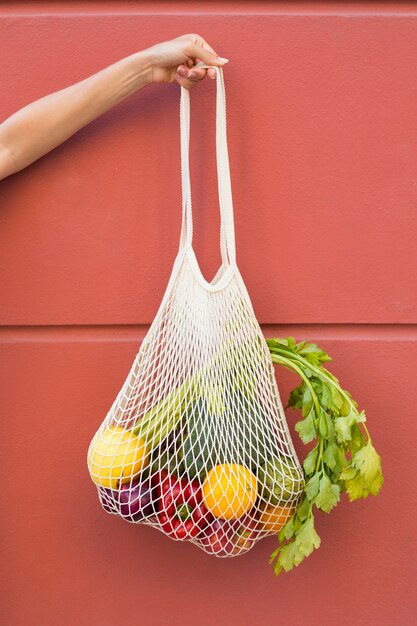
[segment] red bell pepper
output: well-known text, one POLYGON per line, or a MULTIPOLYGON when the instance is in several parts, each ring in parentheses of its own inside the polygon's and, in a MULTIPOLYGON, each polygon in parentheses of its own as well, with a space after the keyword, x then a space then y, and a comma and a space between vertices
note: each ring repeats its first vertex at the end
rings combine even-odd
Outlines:
POLYGON ((162 529, 168 536, 181 540, 189 539, 197 536, 206 525, 211 522, 212 516, 203 504, 200 484, 196 481, 188 481, 171 476, 165 469, 152 478, 158 489, 158 519, 162 529))

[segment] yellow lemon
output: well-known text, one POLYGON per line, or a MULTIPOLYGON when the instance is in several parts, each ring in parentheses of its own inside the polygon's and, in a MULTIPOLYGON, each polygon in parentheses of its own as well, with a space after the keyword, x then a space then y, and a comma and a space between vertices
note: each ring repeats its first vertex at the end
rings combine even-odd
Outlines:
POLYGON ((208 473, 202 487, 203 499, 206 508, 215 516, 226 520, 239 518, 251 509, 255 503, 258 493, 256 478, 251 471, 242 465, 234 464, 224 464, 213 467, 208 473))
POLYGON ((88 453, 88 465, 91 477, 95 484, 112 489, 116 489, 118 481, 122 484, 128 482, 147 465, 149 452, 143 439, 139 438, 131 432, 119 426, 111 426, 103 430, 98 431, 91 442, 88 453))

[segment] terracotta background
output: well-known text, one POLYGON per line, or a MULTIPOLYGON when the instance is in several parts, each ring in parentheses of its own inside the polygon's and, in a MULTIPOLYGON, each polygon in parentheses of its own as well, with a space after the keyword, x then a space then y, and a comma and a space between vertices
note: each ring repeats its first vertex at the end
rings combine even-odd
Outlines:
MULTIPOLYGON (((190 545, 175 543, 150 528, 130 525, 101 511, 86 466, 86 449, 121 385, 163 295, 178 245, 180 228, 179 85, 150 85, 26 170, 0 183, 0 286, 2 515, 0 519, 1 571, 1 624, 12 626, 194 626, 327 625, 406 626, 415 623, 415 542, 416 392, 417 80, 417 6, 413 3, 258 3, 229 1, 197 3, 84 2, 24 3, 0 2, 0 120, 35 98, 66 86, 139 49, 188 32, 200 32, 220 54, 232 59, 225 70, 228 110, 228 133, 237 238, 238 262, 266 335, 314 339, 335 357, 331 369, 367 412, 370 431, 383 460, 386 483, 379 497, 349 505, 345 498, 332 514, 317 516, 323 547, 291 573, 275 579, 267 562, 276 540, 263 540, 246 557, 218 561, 190 545)), ((208 79, 192 91, 191 165, 197 253, 207 277, 212 278, 219 264, 217 192, 214 137, 215 85, 208 79)), ((284 401, 297 379, 277 369, 284 401)), ((292 426, 297 416, 287 413, 292 426)))

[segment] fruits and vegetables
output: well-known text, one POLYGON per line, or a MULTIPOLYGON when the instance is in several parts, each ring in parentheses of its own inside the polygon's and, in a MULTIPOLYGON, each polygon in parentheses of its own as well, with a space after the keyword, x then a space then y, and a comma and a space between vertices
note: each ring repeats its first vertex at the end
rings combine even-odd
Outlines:
POLYGON ((238 555, 249 550, 254 544, 259 536, 257 529, 258 525, 258 520, 249 515, 240 519, 233 529, 233 533, 231 539, 232 548, 231 553, 233 555, 238 555))
POLYGON ((146 519, 155 515, 155 490, 149 480, 142 482, 137 480, 130 484, 122 484, 118 490, 112 490, 105 488, 100 489, 100 498, 103 508, 109 512, 117 512, 124 518, 131 521, 140 521, 146 519))
POLYGON ((302 472, 296 466, 292 459, 283 455, 279 455, 278 457, 274 458, 260 466, 258 472, 258 484, 260 496, 263 500, 269 504, 274 505, 294 499, 294 494, 299 493, 304 484, 304 478, 302 472))
POLYGON ((223 464, 215 467, 210 470, 202 486, 203 500, 206 507, 214 516, 227 520, 240 518, 252 508, 257 498, 258 492, 256 478, 248 468, 242 465, 232 464, 223 464))
POLYGON ((88 465, 92 480, 96 485, 114 490, 119 483, 129 483, 133 477, 140 473, 143 468, 147 466, 149 452, 144 440, 137 436, 131 431, 126 430, 120 426, 111 426, 104 429, 99 429, 91 442, 88 453, 88 465))
POLYGON ((189 539, 197 536, 201 531, 212 519, 211 515, 203 504, 200 484, 196 481, 188 482, 171 475, 167 470, 163 470, 152 477, 152 483, 156 485, 158 497, 158 519, 162 529, 168 536, 181 540, 189 539))
POLYGON ((182 465, 185 474, 191 479, 198 478, 201 482, 206 478, 207 472, 215 466, 230 463, 242 464, 254 472, 261 461, 265 459, 265 440, 268 429, 268 423, 259 406, 255 406, 244 397, 242 392, 232 389, 225 392, 223 396, 224 406, 223 413, 217 413, 213 412, 214 403, 209 403, 207 399, 201 397, 190 404, 185 415, 185 421, 187 425, 187 433, 184 439, 182 449, 183 454, 182 465))
POLYGON ((234 528, 235 523, 227 520, 215 519, 210 525, 205 528, 199 536, 199 541, 207 552, 214 555, 226 557, 231 555, 233 550, 232 538, 236 529, 234 528))
POLYGON ((100 487, 99 490, 99 499, 103 509, 109 513, 118 513, 117 509, 116 502, 113 495, 114 492, 111 490, 106 488, 100 487))
POLYGON ((249 550, 254 544, 258 536, 257 527, 258 523, 256 519, 248 515, 238 520, 233 520, 215 519, 208 527, 204 529, 199 537, 200 542, 206 551, 217 556, 232 556, 241 554, 249 550))
POLYGON ((289 520, 295 513, 296 507, 292 506, 284 506, 266 505, 261 511, 259 519, 259 528, 276 534, 286 525, 289 520))

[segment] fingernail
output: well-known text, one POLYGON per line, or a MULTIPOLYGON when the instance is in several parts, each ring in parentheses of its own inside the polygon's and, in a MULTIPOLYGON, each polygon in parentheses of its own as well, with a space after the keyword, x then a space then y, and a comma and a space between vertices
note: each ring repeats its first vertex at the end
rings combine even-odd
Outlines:
POLYGON ((229 59, 220 57, 217 57, 218 61, 222 63, 223 64, 228 63, 229 61, 229 59))
POLYGON ((181 76, 185 76, 187 75, 187 71, 182 67, 179 67, 177 71, 181 76))

